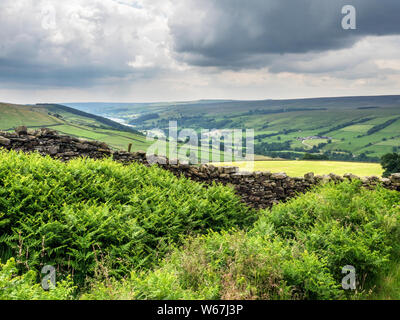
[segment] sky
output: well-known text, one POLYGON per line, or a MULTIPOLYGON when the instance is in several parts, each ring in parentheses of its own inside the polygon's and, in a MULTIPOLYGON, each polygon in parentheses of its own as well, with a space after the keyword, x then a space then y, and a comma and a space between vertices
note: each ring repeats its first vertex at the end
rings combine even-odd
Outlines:
POLYGON ((227 99, 248 100, 343 96, 400 94, 400 0, 394 0, 140 0, 0 0, 0 101, 13 103, 70 102, 146 102, 209 99, 227 99), (344 29, 341 22, 348 12, 341 12, 345 4, 355 7, 356 29, 344 29))

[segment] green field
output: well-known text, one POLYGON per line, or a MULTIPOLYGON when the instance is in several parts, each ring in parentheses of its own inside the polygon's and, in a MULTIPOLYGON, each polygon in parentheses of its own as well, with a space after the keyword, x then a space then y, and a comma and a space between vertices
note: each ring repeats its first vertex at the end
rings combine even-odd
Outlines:
POLYGON ((400 150, 400 96, 371 96, 369 97, 350 97, 284 100, 242 101, 197 101, 181 103, 133 104, 116 105, 110 104, 75 104, 79 108, 99 114, 111 116, 131 121, 140 129, 167 129, 169 121, 177 121, 179 128, 191 128, 199 131, 203 129, 255 129, 255 153, 259 155, 290 159, 302 159, 304 153, 326 154, 330 160, 345 161, 379 162, 380 157, 387 153, 400 150), (306 140, 304 144, 297 139, 311 136, 324 136, 332 139, 322 139, 306 140), (136 116, 143 120, 133 120, 136 116), (150 120, 145 118, 151 114, 150 120))
MULTIPOLYGON (((294 177, 301 177, 308 173, 313 172, 316 174, 321 175, 333 173, 339 175, 350 173, 360 176, 382 176, 383 170, 380 164, 370 163, 342 162, 336 161, 254 161, 254 171, 269 171, 273 173, 277 173, 284 172, 288 175, 294 177)), ((249 164, 244 162, 236 162, 234 163, 216 163, 217 166, 225 166, 227 165, 236 166, 240 168, 244 168, 249 166, 249 164)))
POLYGON ((129 128, 125 128, 119 124, 103 118, 84 113, 57 105, 46 105, 30 106, 16 105, 0 103, 0 130, 12 131, 15 127, 25 125, 30 129, 34 129, 42 127, 47 127, 55 130, 62 134, 93 140, 103 141, 115 149, 127 150, 129 144, 132 144, 132 151, 146 150, 152 142, 146 140, 145 136, 139 134, 134 130, 129 128))

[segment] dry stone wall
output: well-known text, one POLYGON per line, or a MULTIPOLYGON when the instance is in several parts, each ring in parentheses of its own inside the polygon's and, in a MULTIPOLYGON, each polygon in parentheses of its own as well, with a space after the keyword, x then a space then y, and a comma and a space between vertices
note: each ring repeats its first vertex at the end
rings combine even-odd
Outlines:
POLYGON ((56 131, 45 128, 29 132, 26 127, 18 127, 14 133, 0 132, 0 148, 19 150, 25 152, 38 152, 42 155, 48 155, 62 161, 67 161, 79 157, 86 157, 96 159, 111 157, 115 160, 127 164, 134 162, 138 162, 148 166, 156 164, 178 176, 182 175, 192 180, 203 183, 207 186, 214 182, 232 186, 245 203, 255 208, 266 208, 281 201, 285 201, 297 195, 305 192, 314 186, 332 181, 338 182, 357 179, 362 180, 364 186, 370 188, 380 184, 389 189, 400 191, 400 173, 395 174, 388 178, 371 177, 361 178, 351 174, 340 176, 333 174, 321 176, 310 173, 301 178, 289 177, 284 173, 256 172, 239 172, 238 167, 218 167, 211 165, 194 166, 170 161, 166 157, 147 156, 145 152, 138 152, 130 153, 122 151, 114 151, 107 144, 96 141, 91 141, 63 135, 59 135, 56 131))

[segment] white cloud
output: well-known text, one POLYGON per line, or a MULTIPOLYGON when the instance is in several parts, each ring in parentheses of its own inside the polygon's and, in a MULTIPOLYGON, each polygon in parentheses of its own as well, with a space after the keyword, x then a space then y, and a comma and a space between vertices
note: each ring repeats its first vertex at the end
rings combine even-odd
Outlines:
POLYGON ((89 0, 71 0, 67 1, 47 0, 37 2, 30 0, 3 0, 0 4, 0 35, 2 42, 0 53, 0 70, 3 74, 2 80, 22 82, 25 74, 27 82, 36 78, 48 85, 72 85, 73 74, 77 72, 76 82, 87 84, 108 78, 125 78, 130 76, 135 77, 135 61, 139 61, 139 68, 143 68, 143 60, 150 61, 145 63, 148 66, 168 61, 164 49, 167 45, 168 30, 163 19, 152 15, 152 9, 147 9, 137 2, 133 1, 89 0))

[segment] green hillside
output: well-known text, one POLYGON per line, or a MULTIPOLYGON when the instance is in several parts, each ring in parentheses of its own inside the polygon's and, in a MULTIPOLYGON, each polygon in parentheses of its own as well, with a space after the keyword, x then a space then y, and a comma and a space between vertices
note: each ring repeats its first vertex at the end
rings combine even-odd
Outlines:
POLYGON ((41 104, 43 105, 17 105, 0 103, 0 130, 13 130, 16 126, 24 125, 31 129, 43 127, 49 127, 63 134, 74 136, 91 140, 97 140, 102 141, 117 149, 122 149, 126 150, 129 144, 133 144, 132 151, 145 150, 150 144, 142 134, 130 127, 122 125, 118 123, 105 118, 93 115, 61 105, 41 104))
MULTIPOLYGON (((58 266, 59 278, 73 274, 75 283, 83 288, 84 283, 97 274, 99 270, 98 259, 105 260, 110 272, 109 276, 120 278, 127 275, 133 270, 148 269, 157 264, 174 244, 182 243, 183 235, 206 234, 211 227, 214 231, 248 226, 255 221, 255 214, 243 204, 231 189, 220 186, 205 187, 186 179, 178 179, 171 173, 156 167, 149 168, 136 163, 126 166, 110 160, 96 161, 88 159, 79 159, 64 163, 35 154, 0 151, 0 200, 0 263, 15 257, 20 269, 38 270, 42 264, 58 266), (29 254, 25 255, 23 264, 18 254, 19 237, 23 238, 24 248, 29 254)), ((5 288, 9 287, 9 282, 2 283, 6 273, 0 265, 0 300, 7 294, 5 288)))
POLYGON ((377 161, 383 154, 400 150, 400 96, 372 96, 370 97, 354 97, 284 100, 244 101, 202 101, 179 103, 127 104, 120 105, 106 104, 70 104, 82 109, 93 110, 97 113, 122 119, 134 125, 139 129, 167 128, 170 120, 177 120, 180 128, 207 129, 240 128, 255 129, 256 141, 255 154, 291 159, 302 158, 304 153, 325 154, 331 160, 360 161, 377 161))

